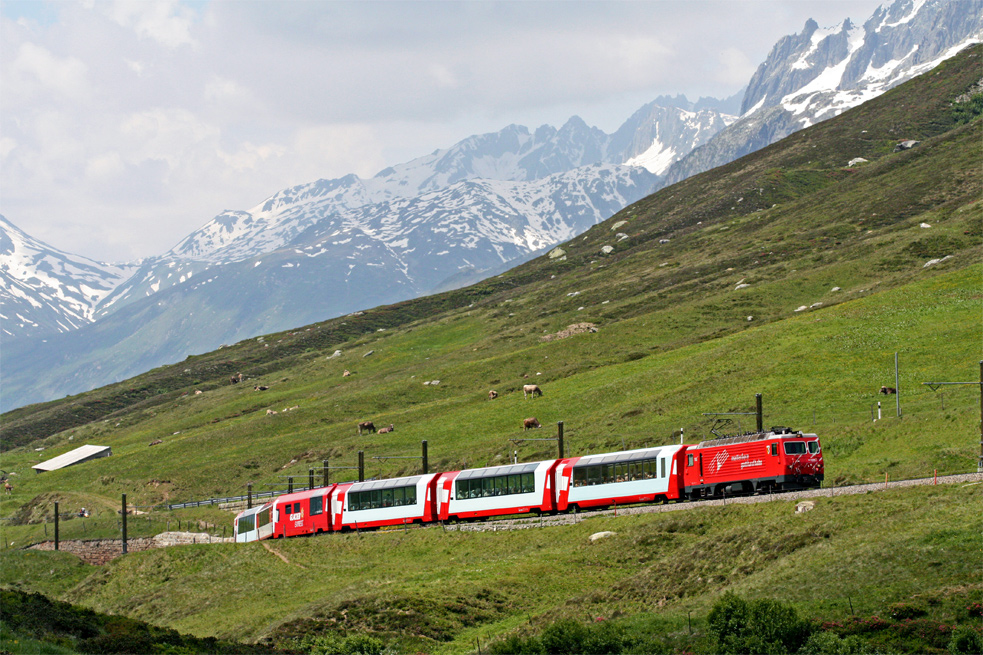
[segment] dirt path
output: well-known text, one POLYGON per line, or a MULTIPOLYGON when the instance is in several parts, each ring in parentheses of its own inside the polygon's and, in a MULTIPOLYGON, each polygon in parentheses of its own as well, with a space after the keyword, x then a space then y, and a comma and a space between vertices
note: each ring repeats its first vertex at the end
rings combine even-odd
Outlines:
POLYGON ((261 542, 263 546, 267 551, 281 559, 285 563, 289 565, 296 566, 302 569, 308 568, 301 565, 296 564, 292 564, 284 555, 277 551, 271 548, 265 540, 261 542))

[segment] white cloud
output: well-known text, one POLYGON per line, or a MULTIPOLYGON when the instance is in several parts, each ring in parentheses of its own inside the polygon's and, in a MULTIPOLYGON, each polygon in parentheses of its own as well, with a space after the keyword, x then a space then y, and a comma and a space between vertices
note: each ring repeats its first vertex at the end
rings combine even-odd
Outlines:
MULTIPOLYGON (((195 44, 191 34, 191 29, 194 13, 174 0, 167 1, 157 0, 152 1, 140 0, 116 0, 106 10, 108 15, 121 26, 132 30, 140 37, 152 39, 170 48, 195 44)), ((98 3, 95 7, 102 7, 98 3)))
POLYGON ((16 85, 15 89, 7 88, 7 93, 14 92, 32 95, 41 90, 49 90, 70 99, 79 99, 85 96, 88 90, 87 75, 87 65, 75 57, 58 57, 47 49, 32 43, 22 43, 9 69, 10 77, 6 78, 5 85, 12 84, 16 85))

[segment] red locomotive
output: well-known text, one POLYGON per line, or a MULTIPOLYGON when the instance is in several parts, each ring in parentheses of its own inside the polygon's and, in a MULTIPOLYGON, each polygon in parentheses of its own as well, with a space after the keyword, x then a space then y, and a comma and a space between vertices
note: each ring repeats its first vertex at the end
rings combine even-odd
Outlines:
POLYGON ((776 427, 769 432, 710 440, 694 445, 665 446, 552 460, 353 483, 342 483, 283 495, 261 507, 246 510, 236 517, 235 528, 237 542, 380 527, 534 513, 552 513, 629 504, 689 500, 729 495, 744 495, 821 486, 825 469, 818 436, 776 427))

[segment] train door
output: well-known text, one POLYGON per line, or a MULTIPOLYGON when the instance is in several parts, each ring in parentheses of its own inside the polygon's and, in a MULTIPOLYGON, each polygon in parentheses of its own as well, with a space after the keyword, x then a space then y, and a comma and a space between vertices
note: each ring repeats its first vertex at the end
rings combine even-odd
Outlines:
POLYGON ((450 503, 452 494, 454 480, 459 471, 439 475, 435 484, 437 511, 438 520, 449 520, 450 503))
POLYGON ((577 460, 565 460, 557 466, 555 477, 555 492, 557 500, 556 507, 557 511, 564 511, 568 509, 570 491, 572 482, 573 468, 573 463, 577 460))

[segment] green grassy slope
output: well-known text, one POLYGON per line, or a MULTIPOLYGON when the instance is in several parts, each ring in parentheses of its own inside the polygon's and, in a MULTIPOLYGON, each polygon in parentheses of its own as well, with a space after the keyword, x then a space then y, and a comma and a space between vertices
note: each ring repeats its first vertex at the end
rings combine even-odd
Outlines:
MULTIPOLYGON (((979 380, 983 328, 983 119, 963 120, 951 102, 978 82, 983 49, 978 46, 888 94, 752 155, 654 194, 547 255, 472 287, 247 341, 89 393, 3 414, 3 470, 16 472, 14 494, 0 498, 3 544, 40 540, 54 501, 95 509, 91 530, 112 534, 121 492, 138 505, 244 493, 249 481, 261 489, 283 486, 288 474, 306 482, 309 468, 354 465, 357 451, 366 451, 368 476, 392 476, 418 470, 414 457, 428 440, 431 470, 504 463, 515 449, 524 461, 554 456, 553 443, 509 440, 553 436, 555 422, 564 421, 568 455, 677 442, 680 427, 690 442, 706 436, 716 423, 704 413, 753 412, 755 393, 763 393, 766 425, 787 425, 821 434, 827 457, 827 479, 839 484, 975 470, 979 447, 979 389, 972 386, 945 386, 940 395, 922 382, 979 380), (29 466, 87 442, 110 446, 111 457, 35 477, 29 466), (878 395, 881 385, 894 386, 894 353, 898 353, 903 419, 895 416, 894 398, 878 395), (391 434, 357 436, 354 424, 363 419, 397 426, 391 434), (598 331, 547 341, 542 338, 584 321, 598 331), (521 420, 535 415, 547 429, 523 434, 521 420), (521 385, 539 383, 546 395, 524 401, 521 385), (912 150, 894 153, 893 146, 904 138, 922 141, 912 150), (250 379, 235 386, 227 380, 239 370, 250 379), (849 169, 846 162, 860 155, 871 162, 849 169), (885 418, 871 421, 878 400, 885 418)), ((293 563, 271 591, 262 581, 273 559, 261 548, 202 547, 136 555, 88 575, 72 571, 63 585, 34 574, 19 552, 4 552, 2 581, 146 618, 198 634, 256 638, 349 602, 370 618, 416 567, 433 567, 426 582, 411 582, 410 604, 466 574, 454 600, 483 618, 426 629, 411 624, 401 638, 419 634, 421 648, 454 639, 452 649, 466 649, 470 640, 578 605, 586 594, 557 579, 585 566, 582 527, 551 531, 482 537, 425 531, 408 536, 374 535, 365 543, 397 543, 409 549, 394 568, 373 557, 357 538, 277 544, 293 563), (475 558, 494 551, 496 538, 523 552, 522 572, 544 590, 511 590, 496 577, 513 564, 504 553, 486 567, 475 558), (426 563, 410 554, 451 549, 466 540, 465 572, 426 563), (276 612, 240 603, 268 591, 278 596, 276 612), (562 562, 547 573, 533 555, 542 548, 562 562), (360 571, 334 579, 320 569, 347 570, 346 552, 360 571), (136 584, 138 601, 124 606, 115 596, 136 584), (240 597, 226 593, 247 584, 240 597)), ((780 546, 765 576, 738 563, 756 543, 732 551, 725 575, 699 571, 700 585, 677 579, 662 605, 677 618, 727 587, 761 593, 772 584, 818 613, 832 608, 794 594, 784 579, 809 589, 830 578, 869 598, 871 581, 840 569, 811 537, 804 542, 823 563, 800 573, 780 546)), ((899 548, 894 532, 932 530, 918 522, 942 496, 954 501, 937 520, 963 521, 971 491, 900 493, 898 525, 885 524, 880 540, 899 548)), ((738 526, 756 520, 758 508, 734 509, 733 533, 690 527, 706 540, 679 541, 670 536, 645 543, 670 567, 673 553, 688 557, 718 540, 742 542, 738 526)), ((621 588, 631 600, 624 571, 657 574, 601 557, 582 588, 621 588)), ((928 544, 911 561, 946 548, 930 567, 941 581, 965 574, 960 531, 954 549, 928 544)), ((860 527, 836 551, 872 576, 874 555, 891 552, 864 543, 860 527)), ((152 532, 179 518, 229 524, 228 513, 212 511, 153 514, 131 530, 152 532)), ((662 521, 700 522, 694 518, 622 520, 617 529, 665 532, 662 521)), ((910 571, 883 598, 899 600, 913 593, 923 573, 910 571)), ((645 604, 601 598, 597 611, 638 612, 645 604)), ((876 509, 843 498, 845 525, 876 509)), ((787 508, 760 510, 782 536, 787 508)), ((754 417, 732 418, 723 431, 749 430, 754 417)), ((65 521, 63 538, 77 535, 81 521, 65 521)), ((966 593, 980 592, 979 574, 970 576, 966 593)), ((945 596, 948 582, 930 587, 945 596)))

